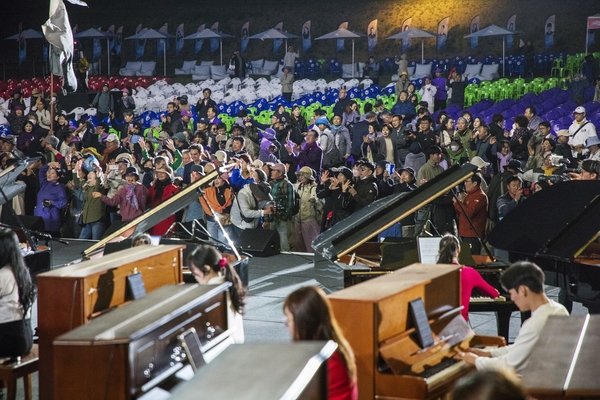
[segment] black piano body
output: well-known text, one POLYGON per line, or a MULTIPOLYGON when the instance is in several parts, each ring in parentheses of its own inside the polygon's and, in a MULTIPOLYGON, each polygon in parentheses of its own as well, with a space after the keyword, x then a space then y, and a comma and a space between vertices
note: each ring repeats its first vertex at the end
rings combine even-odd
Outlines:
POLYGON ((412 192, 392 195, 381 199, 360 210, 322 233, 313 241, 315 272, 316 279, 329 290, 333 292, 371 277, 392 272, 402 267, 418 262, 416 239, 386 239, 383 245, 368 241, 423 206, 429 203, 476 173, 477 167, 468 163, 461 166, 454 166, 412 192), (360 256, 356 263, 350 262, 354 252, 360 256))
POLYGON ((509 261, 528 260, 536 263, 546 272, 546 284, 559 287, 562 293, 561 302, 574 301, 580 302, 594 313, 600 312, 600 243, 595 242, 600 234, 600 181, 570 181, 556 184, 533 195, 513 210, 497 224, 488 237, 489 242, 496 248, 509 251, 509 261))

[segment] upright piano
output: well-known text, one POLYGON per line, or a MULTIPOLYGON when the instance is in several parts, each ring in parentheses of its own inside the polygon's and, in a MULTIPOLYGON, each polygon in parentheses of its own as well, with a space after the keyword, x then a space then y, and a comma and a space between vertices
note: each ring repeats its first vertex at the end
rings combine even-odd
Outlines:
POLYGON ((213 362, 201 368, 193 379, 174 390, 171 399, 176 400, 195 400, 200 398, 198 394, 202 392, 202 398, 223 399, 266 400, 302 399, 309 400, 326 400, 328 396, 327 373, 327 360, 337 348, 336 342, 305 341, 288 343, 257 343, 235 344, 229 347, 213 362))
POLYGON ((182 246, 160 245, 162 246, 141 246, 110 254, 103 257, 70 265, 38 275, 38 324, 40 365, 39 369, 40 399, 52 399, 54 374, 53 367, 53 353, 52 342, 58 336, 87 323, 108 310, 121 306, 129 300, 126 295, 127 279, 131 274, 140 273, 147 292, 151 292, 164 285, 182 283, 182 246))
POLYGON ((391 273, 358 284, 329 295, 335 316, 345 336, 355 353, 360 399, 436 399, 450 391, 455 381, 473 369, 469 364, 452 358, 457 353, 471 346, 501 346, 505 344, 504 338, 476 335, 461 315, 460 296, 460 267, 455 265, 432 264, 413 264, 391 273), (423 300, 425 311, 421 322, 429 325, 434 339, 433 345, 422 347, 417 340, 417 330, 409 311, 409 303, 419 299, 423 300))
POLYGON ((382 245, 368 241, 399 221, 453 188, 477 172, 477 166, 467 163, 462 166, 455 165, 414 191, 385 197, 367 206, 320 234, 313 242, 315 270, 316 279, 330 291, 335 291, 373 276, 390 273, 399 268, 418 261, 417 245, 415 239, 392 240, 382 245), (351 264, 351 259, 357 260, 351 264))
POLYGON ((227 323, 227 293, 230 283, 218 285, 170 285, 164 286, 141 298, 56 338, 53 343, 55 376, 54 397, 58 399, 98 400, 106 399, 121 400, 156 397, 152 391, 164 393, 163 385, 168 388, 177 382, 177 374, 190 364, 177 336, 194 327, 201 345, 204 361, 211 361, 233 342, 227 323))
POLYGON ((569 316, 550 316, 531 354, 527 368, 523 371, 523 384, 527 392, 533 397, 539 400, 580 399, 600 399, 600 382, 598 378, 600 367, 597 354, 597 350, 600 345, 600 315, 589 315, 569 316))
POLYGON ((600 235, 600 181, 569 181, 559 183, 534 194, 514 209, 496 225, 488 237, 489 242, 496 248, 509 251, 510 261, 527 260, 535 262, 545 271, 546 284, 559 287, 565 293, 568 300, 580 302, 594 313, 600 312, 600 243, 595 241, 600 235))

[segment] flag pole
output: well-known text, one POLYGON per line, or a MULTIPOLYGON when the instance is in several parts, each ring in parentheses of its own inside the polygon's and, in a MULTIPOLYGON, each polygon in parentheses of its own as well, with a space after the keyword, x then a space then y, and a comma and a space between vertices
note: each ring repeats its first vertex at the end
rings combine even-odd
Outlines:
POLYGON ((54 136, 53 128, 54 130, 54 104, 52 101, 52 95, 54 91, 53 87, 54 79, 54 75, 51 71, 50 76, 50 134, 54 136))

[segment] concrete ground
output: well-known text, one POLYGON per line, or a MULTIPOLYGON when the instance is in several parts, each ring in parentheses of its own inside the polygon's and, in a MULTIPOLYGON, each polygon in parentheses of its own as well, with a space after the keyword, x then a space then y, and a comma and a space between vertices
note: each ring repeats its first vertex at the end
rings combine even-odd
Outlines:
MULTIPOLYGON (((287 295, 299 287, 319 284, 314 278, 312 267, 312 256, 308 255, 288 254, 283 254, 263 259, 257 257, 250 259, 249 288, 244 322, 245 338, 246 342, 285 342, 290 341, 290 335, 284 324, 283 303, 287 295)), ((83 250, 90 246, 89 242, 74 240, 70 240, 70 244, 66 246, 59 243, 55 245, 53 253, 53 265, 57 267, 78 258, 83 250)), ((470 313, 470 324, 477 334, 488 335, 497 335, 495 314, 491 313, 470 313)), ((511 318, 509 342, 515 341, 520 325, 520 314, 515 312, 511 318)), ((558 289, 549 286, 544 289, 549 297, 556 300, 558 295, 558 289)), ((38 399, 38 381, 36 372, 33 376, 33 400, 38 399)), ((574 303, 573 315, 587 313, 587 309, 578 303, 574 303)), ((18 382, 17 400, 24 399, 22 382, 18 382)))

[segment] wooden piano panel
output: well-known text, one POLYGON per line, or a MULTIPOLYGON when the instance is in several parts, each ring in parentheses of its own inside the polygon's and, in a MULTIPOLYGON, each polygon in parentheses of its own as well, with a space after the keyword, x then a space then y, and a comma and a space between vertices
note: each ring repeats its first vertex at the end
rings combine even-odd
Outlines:
POLYGON ((40 400, 49 400, 53 398, 53 357, 52 342, 58 336, 89 322, 94 315, 125 303, 125 278, 136 269, 141 272, 147 293, 167 284, 182 283, 182 246, 142 246, 125 250, 95 259, 74 264, 38 275, 38 324, 40 360, 40 400))

